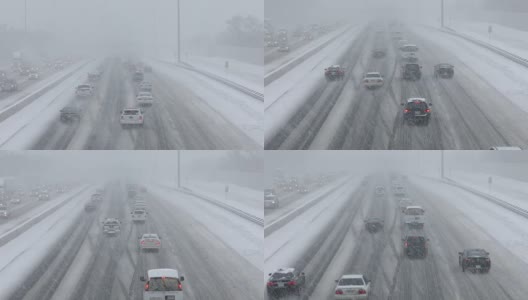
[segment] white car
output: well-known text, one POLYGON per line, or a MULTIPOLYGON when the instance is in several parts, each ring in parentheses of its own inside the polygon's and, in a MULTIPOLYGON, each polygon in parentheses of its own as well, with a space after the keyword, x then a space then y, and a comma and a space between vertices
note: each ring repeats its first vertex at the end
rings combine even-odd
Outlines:
POLYGON ((92 85, 87 84, 83 84, 76 87, 76 95, 80 97, 89 97, 93 95, 93 91, 94 89, 92 85))
POLYGON ((123 127, 131 125, 143 126, 144 120, 143 114, 141 109, 137 108, 126 108, 121 112, 120 123, 123 127))
POLYGON ((153 97, 151 93, 149 92, 141 92, 137 95, 136 100, 138 105, 141 106, 149 105, 149 106, 153 104, 153 97))
POLYGON ((359 274, 351 274, 349 275, 343 275, 338 281, 336 279, 337 285, 334 292, 334 299, 343 300, 341 299, 351 300, 368 299, 370 292, 371 287, 369 282, 372 282, 363 275, 359 274))
POLYGON ((140 251, 150 250, 154 250, 158 252, 160 251, 161 247, 161 236, 160 238, 157 234, 151 233, 147 233, 138 238, 139 242, 138 246, 140 251))
POLYGON ((285 45, 280 45, 278 51, 281 52, 288 52, 290 50, 289 46, 285 45))
POLYGON ((11 198, 10 201, 10 203, 15 204, 19 204, 21 203, 21 199, 17 197, 13 198, 11 198))
POLYGON ((131 212, 133 222, 145 222, 148 214, 145 210, 137 207, 136 206, 133 212, 131 212))
POLYGON ((383 86, 384 82, 382 75, 378 72, 369 72, 367 73, 366 73, 363 79, 363 83, 366 88, 368 89, 377 88, 383 86))
POLYGON ((39 73, 35 72, 31 72, 28 77, 28 79, 33 80, 38 80, 40 77, 39 73))
POLYGON ((158 300, 162 299, 183 300, 183 293, 182 282, 184 281, 184 277, 179 275, 178 271, 174 269, 152 269, 147 271, 147 279, 143 276, 139 277, 141 281, 146 281, 143 294, 143 300, 158 300))

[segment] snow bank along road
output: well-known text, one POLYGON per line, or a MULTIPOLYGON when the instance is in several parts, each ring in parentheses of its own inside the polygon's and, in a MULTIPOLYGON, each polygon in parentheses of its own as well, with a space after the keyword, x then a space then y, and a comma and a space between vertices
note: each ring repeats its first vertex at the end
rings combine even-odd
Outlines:
MULTIPOLYGON (((526 76, 528 69, 491 51, 461 38, 430 28, 416 27, 388 28, 379 24, 372 24, 357 36, 345 55, 338 57, 332 63, 347 66, 346 77, 343 81, 326 82, 323 73, 327 65, 320 65, 311 71, 317 73, 319 77, 304 75, 314 81, 301 84, 298 88, 309 89, 308 96, 304 96, 304 103, 291 112, 291 118, 272 127, 281 130, 266 132, 265 149, 488 149, 493 146, 514 146, 527 147, 528 133, 524 129, 528 124, 528 116, 523 104, 516 100, 516 94, 523 94, 527 83, 526 76), (404 81, 400 74, 401 61, 397 43, 392 34, 394 30, 401 30, 405 39, 419 47, 417 54, 422 68, 422 79, 417 81, 404 81), (433 104, 430 124, 426 126, 409 125, 403 122, 401 103, 411 97, 423 97, 433 104), (382 88, 375 90, 367 90, 361 85, 362 76, 368 71, 377 71, 383 74, 385 82, 382 88), (449 63, 455 66, 455 75, 453 79, 435 79, 433 75, 434 64, 449 63), (386 48, 387 56, 383 58, 372 58, 373 48, 386 48)), ((300 94, 294 88, 278 98, 277 103, 294 101, 291 97, 300 94)), ((273 116, 267 116, 267 122, 274 124, 273 116)))
MULTIPOLYGON (((324 226, 318 223, 319 215, 304 216, 307 224, 316 224, 305 226, 295 235, 288 224, 279 230, 295 237, 275 254, 273 261, 281 261, 283 267, 293 266, 305 272, 307 285, 301 296, 291 296, 283 299, 333 299, 335 280, 343 274, 363 273, 372 281, 371 299, 490 299, 524 299, 528 289, 523 280, 528 274, 528 243, 526 239, 528 220, 486 199, 441 181, 414 177, 400 180, 406 189, 407 196, 417 205, 423 206, 426 212, 426 223, 423 231, 429 239, 428 254, 425 259, 411 259, 403 255, 401 241, 403 229, 398 208, 398 198, 392 195, 389 176, 370 176, 345 199, 344 209, 339 210, 324 226), (462 271, 458 264, 458 252, 468 248, 482 248, 490 252, 492 266, 489 273, 481 274, 462 271), (385 225, 382 231, 372 234, 364 229, 363 220, 368 217, 378 217, 384 220, 385 225), (319 234, 314 243, 291 246, 303 242, 303 236, 310 235, 315 231, 319 234), (374 186, 384 186, 387 192, 383 197, 375 197, 374 186)), ((265 244, 273 243, 278 231, 266 239, 265 244)), ((322 210, 320 214, 324 219, 322 210)))
POLYGON ((28 240, 15 239, 0 248, 11 247, 24 249, 0 270, 0 277, 10 282, 15 276, 21 279, 10 289, 2 289, 0 299, 142 299, 143 283, 138 279, 150 268, 176 268, 184 276, 183 289, 185 299, 263 299, 262 274, 262 246, 263 240, 262 227, 245 220, 196 198, 170 190, 150 186, 145 197, 149 214, 145 224, 135 224, 131 221, 130 210, 133 201, 126 198, 125 184, 115 182, 106 186, 103 200, 95 212, 87 213, 82 210, 94 189, 83 193, 48 218, 55 220, 41 222, 49 223, 50 228, 35 238, 34 244, 26 245, 28 240), (137 237, 145 233, 158 233, 162 238, 162 248, 160 252, 139 252, 137 237), (101 221, 108 216, 118 218, 122 221, 121 233, 115 237, 103 236, 101 221), (31 265, 24 262, 33 260, 36 252, 44 252, 45 259, 31 265), (54 243, 50 243, 49 235, 59 235, 54 243))
POLYGON ((154 73, 146 73, 145 80, 152 82, 155 102, 151 107, 145 107, 144 118, 145 122, 142 127, 122 129, 119 121, 121 110, 128 107, 138 107, 135 98, 137 88, 132 79, 130 74, 117 59, 107 59, 102 64, 104 71, 102 78, 97 84, 95 95, 91 98, 79 99, 74 96, 75 85, 85 83, 87 70, 80 71, 77 80, 55 95, 50 92, 43 95, 27 108, 2 122, 0 126, 16 133, 7 140, 3 141, 2 148, 13 149, 208 149, 262 149, 263 131, 261 127, 262 110, 256 100, 242 93, 217 83, 206 80, 190 71, 174 68, 160 72, 154 66, 154 73), (81 121, 64 124, 59 119, 59 110, 66 105, 82 106, 83 112, 81 121), (31 107, 42 101, 50 102, 48 106, 31 111, 31 107), (30 120, 22 126, 19 119, 23 117, 30 120), (32 114, 30 118, 20 114, 32 114), (47 97, 54 97, 50 100, 43 100, 47 97))

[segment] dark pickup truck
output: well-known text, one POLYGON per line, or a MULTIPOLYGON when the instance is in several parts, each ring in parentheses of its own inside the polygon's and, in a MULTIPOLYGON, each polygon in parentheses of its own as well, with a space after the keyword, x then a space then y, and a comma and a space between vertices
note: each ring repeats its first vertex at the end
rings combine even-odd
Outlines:
POLYGON ((60 120, 63 122, 68 122, 79 121, 81 118, 81 114, 82 112, 80 108, 69 106, 67 106, 60 110, 60 120))

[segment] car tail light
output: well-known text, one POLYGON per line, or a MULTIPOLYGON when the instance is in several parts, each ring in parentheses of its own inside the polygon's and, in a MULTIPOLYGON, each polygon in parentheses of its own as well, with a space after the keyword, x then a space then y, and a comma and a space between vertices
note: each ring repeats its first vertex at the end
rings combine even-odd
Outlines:
POLYGON ((362 289, 359 289, 358 294, 366 294, 367 293, 366 290, 362 289))
POLYGON ((430 113, 431 112, 431 108, 430 110, 429 108, 425 110, 426 113, 430 113))
POLYGON ((144 287, 144 290, 147 291, 149 290, 149 283, 147 282, 144 287))
POLYGON ((408 246, 408 242, 405 242, 404 245, 405 248, 409 247, 408 246))
POLYGON ((145 245, 145 241, 143 240, 139 243, 143 245, 144 243, 145 245))
POLYGON ((296 281, 294 280, 290 281, 286 284, 290 286, 295 286, 296 285, 296 281))
POLYGON ((178 291, 182 291, 182 285, 180 282, 178 285, 178 291))
POLYGON ((277 286, 277 283, 270 281, 268 281, 267 284, 267 286, 277 286))
POLYGON ((341 289, 337 289, 335 292, 336 295, 343 295, 343 291, 341 289))
POLYGON ((159 246, 160 245, 160 241, 155 241, 155 244, 159 246))
POLYGON ((404 113, 408 113, 411 111, 408 109, 404 109, 404 113))
POLYGON ((142 121, 143 119, 143 117, 141 116, 139 116, 139 120, 142 121))

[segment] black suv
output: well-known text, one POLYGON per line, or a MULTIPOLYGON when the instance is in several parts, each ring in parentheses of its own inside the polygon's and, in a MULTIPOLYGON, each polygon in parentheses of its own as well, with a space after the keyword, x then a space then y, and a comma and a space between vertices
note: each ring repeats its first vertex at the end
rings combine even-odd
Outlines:
POLYGON ((402 103, 401 105, 404 106, 403 115, 403 122, 411 122, 415 124, 421 123, 428 126, 430 120, 431 112, 430 106, 432 106, 432 102, 428 104, 424 98, 409 98, 406 103, 402 103))
POLYGON ((439 64, 434 66, 434 77, 437 78, 439 77, 444 78, 450 79, 453 78, 454 74, 454 66, 449 64, 439 64))
POLYGON ((426 258, 428 250, 427 247, 427 243, 429 239, 424 236, 423 234, 419 233, 409 233, 402 238, 404 254, 411 258, 426 258))
POLYGON ((489 272, 491 265, 491 261, 489 257, 489 253, 482 249, 466 249, 462 252, 459 252, 459 264, 462 268, 463 273, 467 269, 471 270, 473 273, 478 272, 489 272))
POLYGON ((369 218, 364 221, 366 228, 370 233, 375 233, 384 228, 384 222, 382 219, 373 217, 374 218, 369 218))
POLYGON ((293 268, 282 268, 272 273, 269 274, 269 278, 267 284, 267 292, 270 297, 274 298, 291 293, 295 293, 296 295, 300 295, 301 291, 304 287, 305 283, 305 274, 293 268))
POLYGON ((418 80, 420 79, 422 74, 421 69, 423 67, 416 63, 407 63, 402 66, 402 78, 408 80, 418 80))

